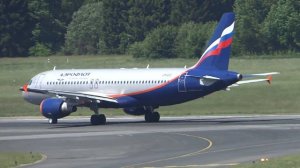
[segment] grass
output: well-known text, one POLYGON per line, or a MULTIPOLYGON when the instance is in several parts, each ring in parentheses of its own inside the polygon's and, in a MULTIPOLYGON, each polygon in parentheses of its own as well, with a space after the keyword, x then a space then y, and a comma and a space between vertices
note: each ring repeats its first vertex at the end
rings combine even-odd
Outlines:
MULTIPOLYGON (((159 112, 163 115, 210 115, 249 114, 294 114, 299 112, 300 106, 300 58, 286 58, 264 59, 257 58, 253 59, 245 58, 241 59, 233 58, 230 62, 230 70, 236 71, 242 73, 253 73, 277 71, 282 74, 274 76, 272 86, 264 83, 249 84, 234 88, 230 91, 221 91, 208 96, 202 99, 198 99, 190 102, 174 106, 160 107, 159 112)), ((38 106, 31 105, 23 100, 18 89, 37 73, 44 71, 53 69, 54 64, 57 69, 72 68, 135 68, 133 67, 144 68, 150 63, 150 68, 157 67, 181 67, 193 65, 198 59, 160 59, 156 60, 136 59, 126 55, 114 55, 110 56, 74 56, 70 57, 64 56, 40 57, 20 58, 0 58, 0 116, 31 116, 40 115, 38 106)), ((122 109, 105 109, 101 110, 108 115, 123 115, 122 109)), ((78 112, 71 115, 89 115, 93 113, 87 108, 80 108, 78 112)))
POLYGON ((42 155, 40 153, 24 152, 0 152, 0 168, 7 168, 20 166, 20 165, 33 163, 37 161, 42 159, 42 155))
POLYGON ((300 162, 299 157, 300 159, 300 154, 296 155, 292 155, 276 158, 272 158, 267 161, 261 162, 262 161, 258 161, 253 163, 242 164, 234 166, 231 167, 234 168, 298 168, 300 164, 300 162))

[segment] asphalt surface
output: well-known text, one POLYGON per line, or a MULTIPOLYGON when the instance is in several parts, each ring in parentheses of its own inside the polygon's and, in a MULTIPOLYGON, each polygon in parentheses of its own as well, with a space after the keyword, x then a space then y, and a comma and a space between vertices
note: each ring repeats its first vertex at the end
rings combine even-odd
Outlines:
POLYGON ((40 152, 48 157, 42 162, 28 167, 45 168, 72 167, 93 167, 97 168, 102 167, 177 167, 183 166, 198 167, 226 167, 244 162, 252 162, 257 161, 261 158, 269 158, 296 153, 300 153, 300 115, 282 115, 260 116, 203 116, 181 117, 162 117, 160 123, 144 123, 142 117, 124 117, 108 118, 108 124, 103 126, 91 126, 87 117, 81 118, 70 118, 59 120, 58 125, 49 125, 45 119, 37 118, 0 118, 0 151, 29 151, 40 152))

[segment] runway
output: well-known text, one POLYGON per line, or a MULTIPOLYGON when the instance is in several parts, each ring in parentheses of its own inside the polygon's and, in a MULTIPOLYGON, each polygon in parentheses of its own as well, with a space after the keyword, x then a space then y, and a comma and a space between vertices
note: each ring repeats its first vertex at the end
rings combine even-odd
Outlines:
POLYGON ((300 153, 300 115, 259 115, 255 116, 199 116, 177 117, 162 117, 160 123, 145 123, 142 117, 120 117, 108 118, 108 124, 103 126, 91 126, 89 122, 89 117, 77 118, 70 118, 59 120, 58 125, 49 125, 46 119, 38 118, 0 118, 0 151, 28 151, 41 152, 47 156, 46 160, 38 164, 29 166, 37 168, 78 167, 98 168, 101 167, 182 167, 186 166, 193 167, 226 167, 244 162, 250 162, 257 161, 261 158, 269 158, 296 153, 300 153))

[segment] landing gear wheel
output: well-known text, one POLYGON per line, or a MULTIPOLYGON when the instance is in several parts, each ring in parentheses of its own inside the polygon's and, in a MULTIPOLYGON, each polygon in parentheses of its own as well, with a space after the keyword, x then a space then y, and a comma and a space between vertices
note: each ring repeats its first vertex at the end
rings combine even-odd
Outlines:
POLYGON ((148 122, 159 122, 160 118, 160 114, 158 112, 154 112, 152 113, 146 113, 145 116, 145 121, 148 122))
POLYGON ((49 118, 48 123, 51 124, 57 124, 58 120, 57 118, 49 118))
POLYGON ((151 122, 151 114, 153 113, 146 113, 145 116, 145 121, 147 122, 151 122))
POLYGON ((95 114, 91 116, 90 121, 92 125, 105 125, 106 121, 106 118, 104 114, 97 115, 95 114))
POLYGON ((153 121, 151 122, 159 122, 160 118, 160 114, 157 112, 153 112, 152 115, 152 119, 153 121))

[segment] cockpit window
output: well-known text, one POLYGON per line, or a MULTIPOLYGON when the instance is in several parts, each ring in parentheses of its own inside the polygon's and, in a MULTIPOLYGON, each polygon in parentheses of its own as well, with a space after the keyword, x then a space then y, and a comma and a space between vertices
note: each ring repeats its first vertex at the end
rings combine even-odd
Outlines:
POLYGON ((31 85, 32 81, 31 79, 29 82, 29 85, 31 85))

